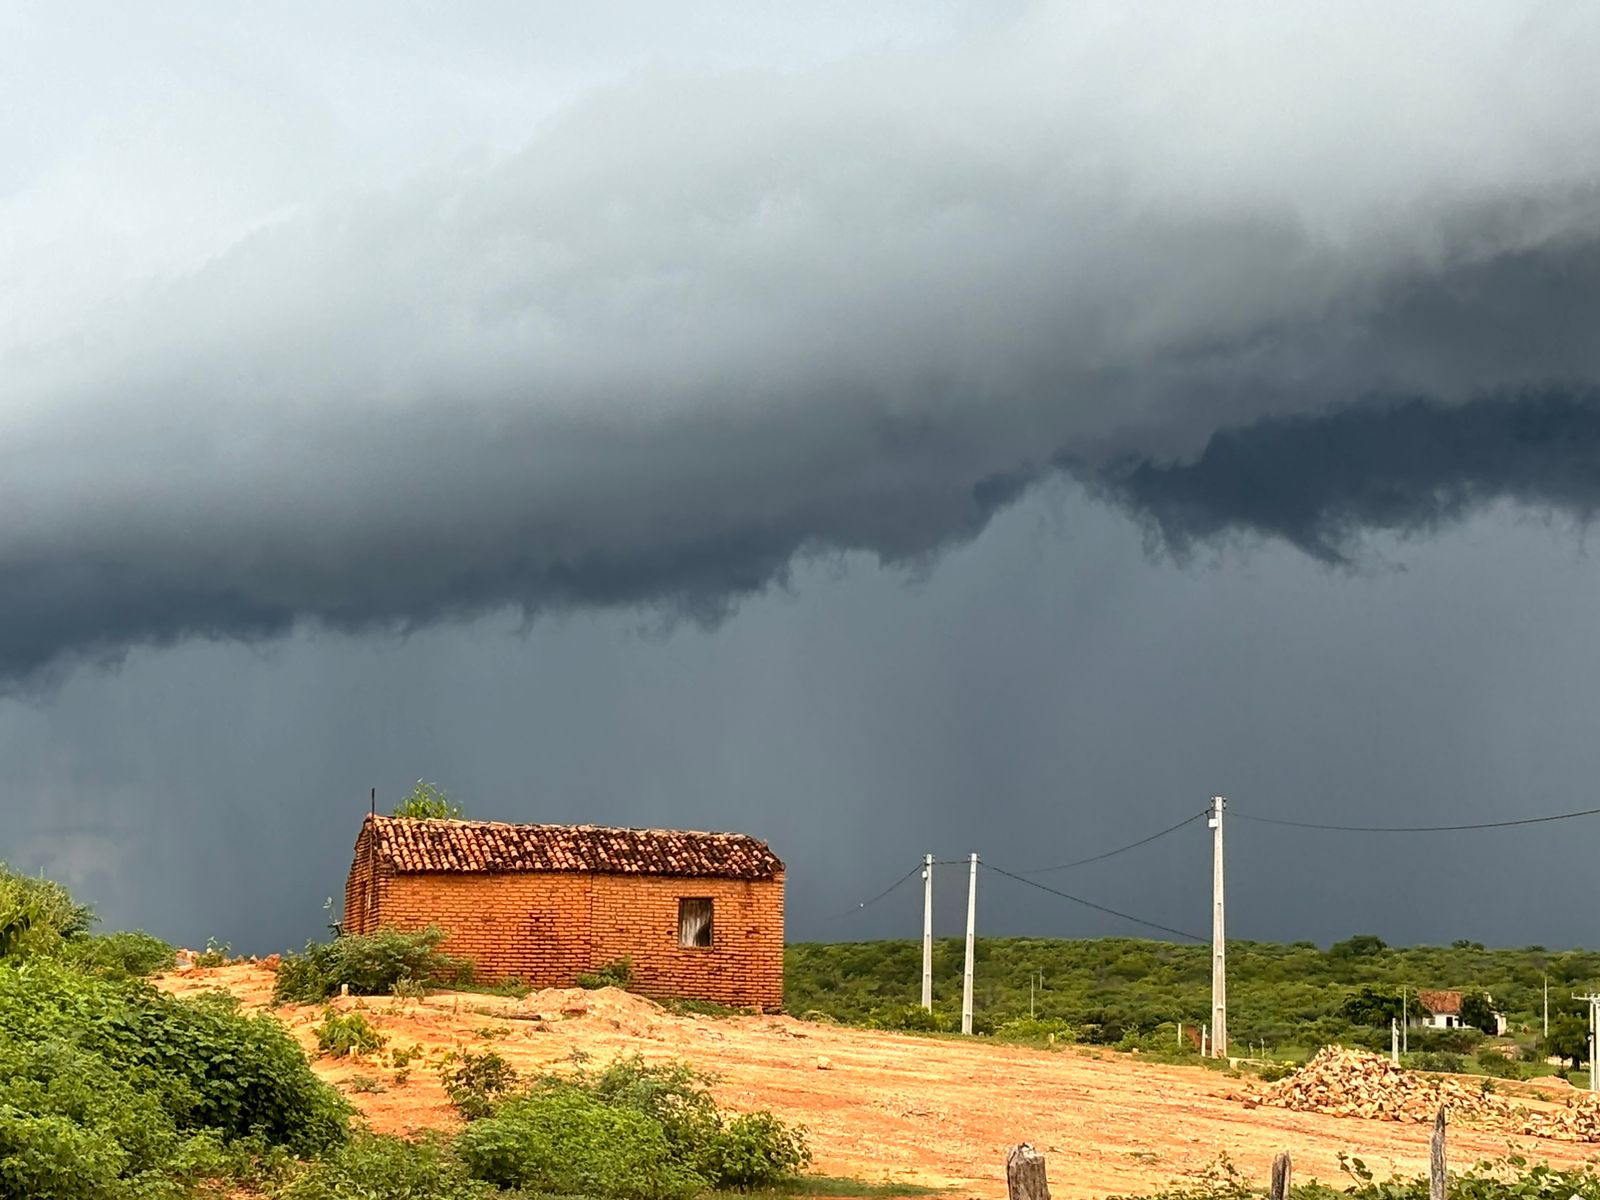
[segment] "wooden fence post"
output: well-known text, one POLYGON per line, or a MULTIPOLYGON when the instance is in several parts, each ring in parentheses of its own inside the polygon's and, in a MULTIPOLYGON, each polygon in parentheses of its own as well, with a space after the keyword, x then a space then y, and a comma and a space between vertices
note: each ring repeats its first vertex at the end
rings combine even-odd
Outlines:
POLYGON ((1290 1153, 1281 1151, 1274 1159, 1272 1168, 1270 1200, 1288 1200, 1291 1186, 1292 1165, 1290 1153))
POLYGON ((1446 1147, 1446 1108, 1441 1104, 1435 1119, 1430 1146, 1430 1169, 1429 1192, 1430 1200, 1446 1200, 1447 1186, 1446 1147))
POLYGON ((1031 1144, 1023 1143, 1012 1148, 1007 1157, 1006 1170, 1009 1200, 1050 1200, 1046 1176, 1045 1156, 1034 1149, 1031 1144))

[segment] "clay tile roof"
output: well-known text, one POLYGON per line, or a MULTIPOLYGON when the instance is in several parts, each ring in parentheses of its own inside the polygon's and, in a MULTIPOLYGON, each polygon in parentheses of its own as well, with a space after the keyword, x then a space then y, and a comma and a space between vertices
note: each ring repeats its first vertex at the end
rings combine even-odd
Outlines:
POLYGON ((1421 1005, 1431 1013, 1437 1015, 1456 1015, 1460 1013, 1462 995, 1459 991, 1429 990, 1418 990, 1417 998, 1421 1005))
POLYGON ((376 856, 397 872, 503 873, 508 872, 567 872, 763 880, 772 878, 785 867, 764 842, 746 835, 726 833, 403 818, 369 814, 364 825, 376 835, 376 856))

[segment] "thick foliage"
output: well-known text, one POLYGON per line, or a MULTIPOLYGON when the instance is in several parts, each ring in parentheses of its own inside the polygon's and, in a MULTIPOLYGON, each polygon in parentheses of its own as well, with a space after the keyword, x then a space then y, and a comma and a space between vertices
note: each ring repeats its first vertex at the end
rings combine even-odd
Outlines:
POLYGON ((93 977, 41 959, 19 968, 0 967, 0 1042, 55 1044, 103 1061, 105 1068, 157 1102, 178 1131, 211 1130, 226 1140, 256 1134, 268 1143, 307 1153, 343 1140, 348 1109, 336 1094, 314 1077, 301 1050, 279 1023, 266 1016, 242 1017, 228 1003, 176 1000, 140 982, 93 977))
POLYGON ((363 1133, 317 1162, 308 1164, 293 1174, 289 1182, 274 1193, 278 1200, 487 1200, 496 1193, 491 1185, 472 1179, 447 1145, 436 1138, 413 1142, 398 1138, 363 1133))
POLYGON ((707 1181, 676 1154, 661 1125, 642 1112, 606 1103, 580 1088, 545 1091, 505 1102, 496 1115, 473 1123, 457 1137, 457 1153, 472 1175, 500 1187, 561 1194, 613 1197, 617 1200, 685 1200, 706 1187, 707 1181))
POLYGON ((767 1111, 732 1118, 720 1111, 707 1086, 713 1080, 680 1062, 648 1064, 635 1054, 600 1069, 544 1078, 494 1107, 494 1113, 462 1134, 461 1155, 475 1170, 507 1171, 511 1174, 482 1174, 482 1178, 510 1178, 520 1170, 518 1186, 539 1190, 562 1190, 580 1179, 636 1178, 633 1191, 615 1193, 639 1200, 679 1195, 701 1187, 770 1187, 791 1177, 811 1160, 803 1130, 792 1130, 767 1111), (543 1164, 564 1156, 567 1161, 561 1187, 543 1164), (606 1138, 622 1139, 627 1144, 609 1158, 591 1158, 606 1153, 606 1138), (570 1134, 562 1133, 562 1121, 570 1123, 570 1134))
POLYGON ((91 973, 128 978, 144 977, 173 966, 176 953, 170 944, 143 932, 133 931, 102 934, 76 934, 65 939, 61 944, 58 958, 91 973))
MULTIPOLYGON (((1388 947, 1372 935, 1361 935, 1325 952, 1312 943, 1280 944, 1234 941, 1229 946, 1229 1026, 1236 1045, 1265 1040, 1269 1048, 1291 1053, 1334 1042, 1388 1046, 1387 1011, 1398 1012, 1400 990, 1405 987, 1413 1014, 1416 990, 1433 988, 1488 992, 1514 1025, 1538 1026, 1544 973, 1548 972, 1553 1032, 1563 1017, 1587 1012, 1568 998, 1600 976, 1600 951, 1551 952, 1540 947, 1488 951, 1472 943, 1450 947, 1388 947)), ((1145 1035, 1172 1021, 1196 1028, 1209 1018, 1210 957, 1208 948, 1123 938, 1076 940, 1009 938, 977 941, 976 1026, 994 1028, 1028 1016, 1030 972, 1044 976, 1034 995, 1037 1019, 1066 1022, 1085 1041, 1115 1045, 1131 1030, 1145 1035)), ((839 1021, 912 1027, 919 986, 922 947, 917 940, 795 945, 786 947, 786 1006, 791 1013, 825 1013, 839 1021)), ((946 999, 960 995, 963 946, 959 939, 939 939, 934 947, 935 996, 946 999)), ((1411 1030, 1412 1049, 1470 1054, 1476 1049, 1477 1032, 1468 1031, 1449 1046, 1433 1046, 1430 1034, 1411 1030)), ((1557 1052, 1583 1054, 1582 1037, 1565 1041, 1557 1052)), ((941 1007, 939 1025, 952 1015, 941 1007)))
POLYGON ((51 880, 23 875, 0 863, 0 960, 57 953, 64 939, 85 932, 94 921, 92 910, 75 902, 65 888, 51 880))
POLYGON ((470 978, 470 965, 438 950, 447 935, 435 926, 418 932, 384 928, 370 934, 341 936, 328 943, 308 943, 303 954, 287 956, 279 964, 273 996, 274 1003, 315 1003, 337 993, 343 985, 356 995, 388 995, 402 982, 420 983, 436 977, 470 978))

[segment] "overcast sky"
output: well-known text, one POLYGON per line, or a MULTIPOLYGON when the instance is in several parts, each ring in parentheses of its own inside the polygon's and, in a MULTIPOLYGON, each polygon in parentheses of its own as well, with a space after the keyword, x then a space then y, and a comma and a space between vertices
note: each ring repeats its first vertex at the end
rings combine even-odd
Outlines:
MULTIPOLYGON (((1589 5, 991 4, 492 4, 0 7, 0 857, 71 881, 114 925, 268 951, 318 933, 373 786, 389 805, 419 776, 442 783, 477 817, 749 830, 788 860, 792 938, 914 935, 916 888, 853 911, 931 852, 1027 871, 1127 843, 1230 795, 1230 912, 1238 937, 1584 943, 1598 819, 1486 833, 1378 836, 1291 830, 1247 817, 1396 825, 1488 821, 1595 807, 1600 644, 1588 531, 1600 494, 1600 87, 1589 61, 1600 11, 1589 5)), ((1206 932, 1209 841, 1200 823, 1126 856, 1039 880, 1164 925, 1206 932)), ((981 931, 1079 936, 1141 929, 991 874, 979 899, 981 931)), ((938 925, 959 927, 961 872, 940 869, 938 925)))

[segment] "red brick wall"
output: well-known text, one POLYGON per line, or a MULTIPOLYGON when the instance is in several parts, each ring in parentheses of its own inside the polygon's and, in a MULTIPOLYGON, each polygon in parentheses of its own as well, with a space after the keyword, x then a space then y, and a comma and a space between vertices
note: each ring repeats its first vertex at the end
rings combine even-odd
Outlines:
POLYGON ((534 986, 572 986, 577 975, 625 956, 632 960, 636 990, 648 995, 692 997, 737 1006, 781 1007, 783 986, 784 881, 781 873, 770 882, 556 873, 459 874, 441 873, 396 874, 381 866, 373 872, 363 832, 347 884, 345 926, 348 933, 367 933, 381 924, 414 929, 436 924, 447 931, 446 952, 472 959, 482 980, 516 976, 534 986), (713 900, 713 946, 682 949, 678 943, 678 899, 705 896, 713 900))
POLYGON ((738 1006, 782 1007, 784 943, 783 877, 781 873, 772 881, 755 881, 594 876, 592 920, 592 956, 597 965, 628 955, 632 960, 636 989, 648 995, 687 996, 738 1006), (713 945, 709 948, 680 948, 678 934, 678 900, 683 897, 710 897, 713 902, 713 945))

